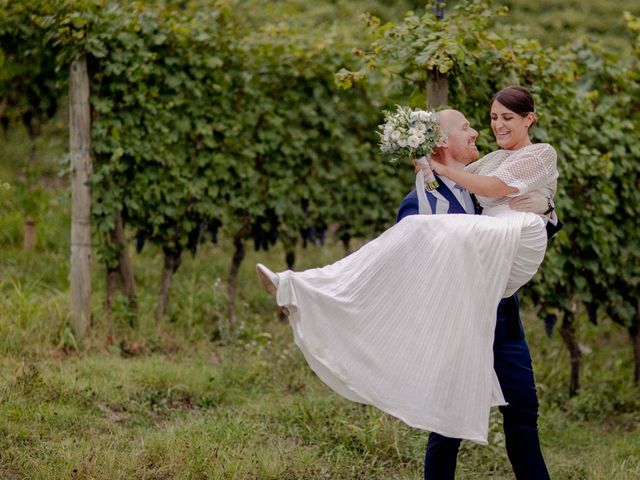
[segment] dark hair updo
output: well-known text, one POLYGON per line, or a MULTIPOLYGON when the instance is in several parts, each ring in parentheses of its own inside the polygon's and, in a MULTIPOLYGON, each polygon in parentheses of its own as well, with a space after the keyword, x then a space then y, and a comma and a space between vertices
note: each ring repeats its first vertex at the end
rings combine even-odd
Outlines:
MULTIPOLYGON (((496 100, 507 108, 523 117, 527 116, 530 113, 534 113, 534 118, 535 116, 535 108, 533 98, 530 92, 526 88, 516 85, 512 85, 504 88, 497 92, 492 98, 489 105, 490 109, 493 104, 496 100)), ((535 125, 537 118, 534 119, 531 126, 535 125)))

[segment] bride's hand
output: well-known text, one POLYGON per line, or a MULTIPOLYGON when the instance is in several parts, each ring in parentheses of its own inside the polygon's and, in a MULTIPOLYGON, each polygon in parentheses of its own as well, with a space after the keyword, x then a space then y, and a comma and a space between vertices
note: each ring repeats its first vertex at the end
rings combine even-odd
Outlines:
POLYGON ((549 209, 549 200, 545 195, 538 191, 532 191, 522 195, 518 196, 512 199, 509 203, 509 207, 513 210, 524 212, 530 212, 542 215, 549 209))
POLYGON ((422 169, 422 166, 417 163, 417 159, 415 158, 413 158, 412 161, 413 167, 414 165, 414 170, 416 174, 422 169))
POLYGON ((428 165, 422 165, 417 163, 417 159, 413 158, 412 162, 414 166, 414 170, 416 174, 421 171, 424 173, 425 177, 428 177, 429 175, 432 171, 430 166, 428 165))
POLYGON ((436 173, 440 175, 445 175, 446 177, 446 173, 445 171, 447 167, 443 164, 431 158, 429 160, 430 168, 436 173))

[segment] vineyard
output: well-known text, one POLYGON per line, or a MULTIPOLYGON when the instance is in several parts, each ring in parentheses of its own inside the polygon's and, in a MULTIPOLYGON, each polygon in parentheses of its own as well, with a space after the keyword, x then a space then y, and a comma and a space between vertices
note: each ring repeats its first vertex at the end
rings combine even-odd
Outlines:
MULTIPOLYGON (((292 343, 289 329, 255 280, 253 265, 259 261, 279 269, 316 267, 346 255, 393 224, 397 207, 412 185, 413 168, 388 162, 379 153, 376 129, 384 110, 398 103, 420 108, 432 103, 430 86, 435 78, 444 86, 448 105, 463 112, 480 133, 478 144, 484 154, 495 148, 488 120, 488 99, 502 86, 518 82, 533 91, 540 120, 533 137, 557 148, 560 179, 555 208, 565 227, 550 243, 542 269, 521 293, 542 405, 541 434, 553 478, 636 478, 640 473, 640 225, 640 7, 635 1, 595 2, 588 16, 582 2, 450 1, 440 21, 425 2, 206 0, 136 2, 25 0, 0 0, 0 121, 3 127, 0 172, 0 351, 3 355, 0 472, 7 478, 405 478, 420 477, 425 436, 372 409, 339 400, 315 379, 292 343), (609 449, 597 454, 594 436, 605 438, 609 449)), ((498 417, 492 419, 490 447, 463 446, 460 478, 490 471, 498 478, 510 478, 498 417)))

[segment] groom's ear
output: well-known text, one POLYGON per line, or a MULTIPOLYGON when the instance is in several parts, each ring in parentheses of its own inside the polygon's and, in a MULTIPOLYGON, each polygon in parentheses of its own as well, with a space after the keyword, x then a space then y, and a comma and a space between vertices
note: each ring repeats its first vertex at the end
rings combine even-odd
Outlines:
POLYGON ((444 136, 438 140, 436 149, 447 149, 449 145, 447 136, 444 136))
POLYGON ((439 146, 434 149, 434 153, 431 156, 434 160, 439 161, 443 160, 444 154, 444 150, 448 148, 448 147, 445 140, 439 144, 439 146))

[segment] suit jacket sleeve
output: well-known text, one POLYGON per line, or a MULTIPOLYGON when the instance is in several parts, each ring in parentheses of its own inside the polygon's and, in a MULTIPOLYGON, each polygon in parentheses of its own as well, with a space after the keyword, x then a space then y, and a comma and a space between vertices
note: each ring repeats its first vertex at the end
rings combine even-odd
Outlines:
POLYGON ((563 222, 561 222, 558 218, 556 224, 554 224, 551 222, 547 222, 546 228, 548 237, 548 239, 550 239, 559 231, 563 228, 563 222))
POLYGON ((401 221, 405 217, 411 215, 415 215, 419 214, 419 207, 417 195, 413 191, 403 199, 397 213, 397 222, 401 221))

